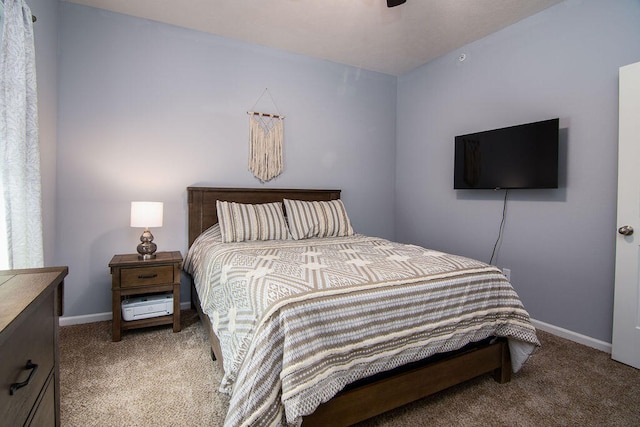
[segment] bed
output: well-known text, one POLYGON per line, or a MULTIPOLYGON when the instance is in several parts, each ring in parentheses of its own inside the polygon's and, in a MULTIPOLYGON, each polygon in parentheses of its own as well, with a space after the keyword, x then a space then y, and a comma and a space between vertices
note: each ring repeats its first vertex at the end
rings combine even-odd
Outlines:
POLYGON ((303 236, 307 230, 296 230, 293 211, 313 200, 321 206, 341 206, 339 190, 261 189, 188 187, 188 232, 190 250, 185 260, 185 271, 190 275, 192 302, 208 332, 213 356, 226 372, 220 390, 231 395, 226 426, 286 424, 348 426, 489 372, 498 383, 507 382, 539 344, 528 315, 507 279, 496 269, 478 261, 414 246, 347 232, 337 236, 303 236), (266 205, 284 202, 288 209, 288 229, 293 236, 286 239, 219 242, 230 236, 226 218, 219 221, 217 209, 237 204, 266 205), (367 331, 373 323, 387 331, 367 331), (256 295, 244 294, 255 287, 256 295), (422 321, 435 315, 433 323, 422 321), (214 243, 210 249, 206 240, 214 243), (210 263, 198 263, 206 258, 210 263))

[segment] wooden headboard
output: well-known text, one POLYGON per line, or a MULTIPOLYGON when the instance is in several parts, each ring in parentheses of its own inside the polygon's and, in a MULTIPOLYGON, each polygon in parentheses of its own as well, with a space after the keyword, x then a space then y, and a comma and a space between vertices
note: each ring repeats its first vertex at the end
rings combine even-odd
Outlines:
POLYGON ((341 190, 294 189, 240 188, 189 187, 188 188, 188 221, 189 247, 202 232, 218 222, 216 208, 216 200, 243 203, 250 203, 254 204, 281 201, 285 198, 289 199, 313 201, 325 201, 339 199, 341 190))

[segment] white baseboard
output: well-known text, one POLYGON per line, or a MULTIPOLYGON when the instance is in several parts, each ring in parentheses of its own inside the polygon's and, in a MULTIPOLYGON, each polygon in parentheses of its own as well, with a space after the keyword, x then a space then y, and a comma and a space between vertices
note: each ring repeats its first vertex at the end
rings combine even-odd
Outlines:
MULTIPOLYGON (((90 323, 102 321, 107 321, 112 319, 112 312, 106 312, 100 313, 86 315, 72 316, 63 316, 59 318, 59 326, 68 326, 80 324, 90 323)), ((181 310, 190 309, 190 302, 186 302, 181 302, 180 306, 181 310)))
POLYGON ((111 320, 112 318, 112 312, 106 312, 104 313, 99 313, 86 315, 72 316, 63 316, 59 318, 59 326, 68 326, 80 324, 91 323, 102 321, 111 320))
POLYGON ((612 354, 612 344, 586 336, 566 329, 549 324, 533 319, 531 319, 531 323, 538 329, 569 340, 581 344, 612 354))

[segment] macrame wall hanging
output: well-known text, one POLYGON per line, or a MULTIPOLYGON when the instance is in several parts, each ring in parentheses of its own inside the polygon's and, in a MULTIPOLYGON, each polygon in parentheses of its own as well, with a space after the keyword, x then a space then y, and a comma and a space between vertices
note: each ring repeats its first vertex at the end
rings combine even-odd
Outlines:
POLYGON ((263 183, 275 178, 283 172, 284 165, 283 160, 283 138, 284 136, 283 125, 284 116, 280 113, 267 87, 252 109, 253 110, 263 96, 267 93, 275 107, 278 114, 267 113, 252 111, 248 111, 249 117, 249 170, 263 183))

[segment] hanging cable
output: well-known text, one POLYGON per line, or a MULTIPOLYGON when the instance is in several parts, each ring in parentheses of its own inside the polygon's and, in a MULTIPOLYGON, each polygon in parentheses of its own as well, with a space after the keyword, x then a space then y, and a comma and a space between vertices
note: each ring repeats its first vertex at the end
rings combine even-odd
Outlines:
POLYGON ((492 265, 495 253, 500 241, 501 241, 503 232, 506 215, 507 197, 508 193, 508 189, 505 189, 504 202, 503 201, 502 219, 500 225, 498 237, 494 245, 489 264, 492 265))

